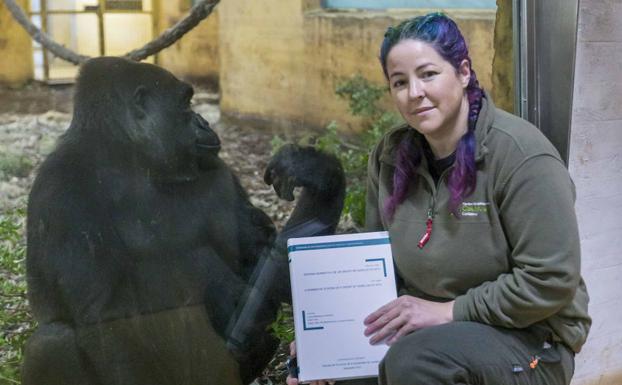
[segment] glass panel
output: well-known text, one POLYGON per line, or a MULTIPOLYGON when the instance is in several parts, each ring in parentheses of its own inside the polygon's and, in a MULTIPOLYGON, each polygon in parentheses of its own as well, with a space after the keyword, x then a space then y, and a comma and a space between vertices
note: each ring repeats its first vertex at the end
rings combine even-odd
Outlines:
MULTIPOLYGON (((91 56, 99 56, 99 51, 98 26, 96 14, 72 14, 66 15, 62 15, 48 15, 48 33, 56 42, 80 54, 91 56)), ((77 73, 77 66, 48 54, 50 74, 50 79, 69 79, 74 77, 77 73)))
POLYGON ((40 50, 34 50, 33 52, 34 70, 34 79, 40 81, 44 81, 44 73, 43 52, 40 50))
POLYGON ((39 28, 41 28, 41 17, 38 15, 33 15, 35 16, 31 16, 31 20, 33 24, 39 28))
POLYGON ((496 0, 324 0, 325 7, 330 8, 356 8, 375 9, 398 8, 465 8, 470 9, 477 8, 492 9, 496 8, 496 0))
MULTIPOLYGON (((132 50, 142 46, 152 39, 152 20, 151 15, 143 14, 104 14, 105 48, 106 55, 120 56, 132 50)), ((151 62, 153 59, 151 58, 147 61, 151 62)))
MULTIPOLYGON (((38 15, 33 15, 35 16, 31 16, 31 21, 37 28, 41 29, 41 17, 38 15)), ((40 49, 40 44, 33 39, 32 38, 33 48, 34 49, 40 49)))
POLYGON ((94 8, 96 9, 98 5, 98 0, 52 0, 54 1, 47 0, 47 7, 48 11, 82 11, 87 10, 87 7, 94 8))
POLYGON ((31 0, 30 3, 30 11, 33 12, 39 12, 40 10, 41 0, 31 0))

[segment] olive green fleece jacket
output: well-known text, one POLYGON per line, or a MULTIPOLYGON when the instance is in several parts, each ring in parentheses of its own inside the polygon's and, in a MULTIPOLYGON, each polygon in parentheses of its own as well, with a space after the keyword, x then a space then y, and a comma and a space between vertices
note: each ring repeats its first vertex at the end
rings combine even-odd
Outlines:
MULTIPOLYGON (((443 301, 454 300, 453 315, 455 321, 473 321, 509 328, 523 328, 536 324, 549 328, 555 340, 560 340, 577 353, 587 338, 591 320, 587 312, 588 300, 587 290, 580 274, 580 244, 574 206, 574 185, 557 151, 537 128, 521 119, 494 107, 490 97, 486 95, 475 127, 477 180, 475 191, 465 199, 460 208, 461 216, 457 218, 448 211, 449 193, 446 182, 450 169, 443 173, 437 186, 432 180, 424 155, 404 202, 398 206, 392 220, 386 220, 381 213, 384 203, 391 191, 397 145, 411 128, 405 125, 386 134, 370 155, 368 171, 366 226, 369 231, 385 230, 389 231, 396 269, 403 282, 403 293, 430 300, 443 301), (432 228, 430 240, 420 249, 417 244, 425 233, 428 213, 432 215, 432 228)), ((415 147, 422 151, 422 135, 414 133, 415 147)))

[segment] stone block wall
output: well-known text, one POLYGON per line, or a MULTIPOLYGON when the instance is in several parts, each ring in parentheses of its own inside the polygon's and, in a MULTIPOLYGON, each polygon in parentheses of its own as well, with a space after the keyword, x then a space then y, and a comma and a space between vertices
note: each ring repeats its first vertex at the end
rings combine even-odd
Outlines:
POLYGON ((576 56, 572 121, 570 144, 569 169, 576 185, 577 193, 576 205, 582 244, 582 269, 591 299, 589 310, 593 320, 592 328, 586 345, 576 358, 576 371, 572 385, 622 385, 622 278, 622 102, 622 73, 620 69, 622 56, 622 0, 580 0, 578 39, 576 56))

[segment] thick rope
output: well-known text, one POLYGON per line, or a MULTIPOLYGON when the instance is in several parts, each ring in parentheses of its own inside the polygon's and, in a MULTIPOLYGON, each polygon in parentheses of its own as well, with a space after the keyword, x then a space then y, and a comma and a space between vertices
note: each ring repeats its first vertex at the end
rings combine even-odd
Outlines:
POLYGON ((220 0, 203 0, 194 5, 188 16, 178 22, 172 27, 166 30, 159 36, 142 47, 129 52, 123 56, 127 58, 136 61, 142 60, 170 46, 191 30, 203 20, 209 16, 220 0))
POLYGON ((50 36, 44 33, 36 26, 32 23, 23 11, 20 6, 16 4, 14 0, 3 0, 6 6, 13 16, 14 19, 27 31, 32 38, 58 57, 75 64, 79 64, 85 62, 89 58, 88 56, 80 55, 55 42, 50 36))
MULTIPOLYGON (((132 60, 139 61, 155 54, 173 44, 207 17, 221 0, 202 0, 193 6, 188 16, 178 22, 172 27, 166 30, 159 36, 138 49, 129 52, 122 56, 132 60)), ((36 26, 31 21, 18 4, 13 0, 4 0, 5 5, 12 15, 15 20, 24 28, 33 39, 50 51, 53 55, 77 65, 81 64, 90 58, 89 56, 81 55, 55 42, 48 34, 44 33, 36 26)))

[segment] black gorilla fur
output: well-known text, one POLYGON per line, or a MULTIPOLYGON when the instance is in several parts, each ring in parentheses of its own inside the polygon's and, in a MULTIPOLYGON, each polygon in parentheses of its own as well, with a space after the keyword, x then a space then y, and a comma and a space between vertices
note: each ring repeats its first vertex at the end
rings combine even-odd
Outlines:
MULTIPOLYGON (((234 175, 218 156, 220 141, 204 119, 190 109, 193 88, 157 66, 132 62, 118 58, 96 58, 86 63, 81 69, 76 88, 74 114, 72 124, 40 168, 29 198, 27 272, 30 304, 39 326, 27 344, 22 371, 24 385, 190 385, 205 384, 220 385, 248 383, 259 373, 275 351, 277 341, 265 330, 288 291, 286 255, 275 253, 276 234, 273 224, 263 212, 253 206, 234 175), (280 276, 269 281, 278 283, 265 294, 254 317, 252 333, 239 349, 226 349, 231 320, 245 302, 260 255, 281 258, 280 276)), ((334 231, 342 208, 344 184, 343 169, 335 159, 311 149, 288 146, 272 160, 266 173, 266 181, 274 185, 279 195, 292 199, 291 191, 296 185, 303 188, 297 205, 283 233, 305 235, 306 224, 320 224, 321 232, 334 231)))

